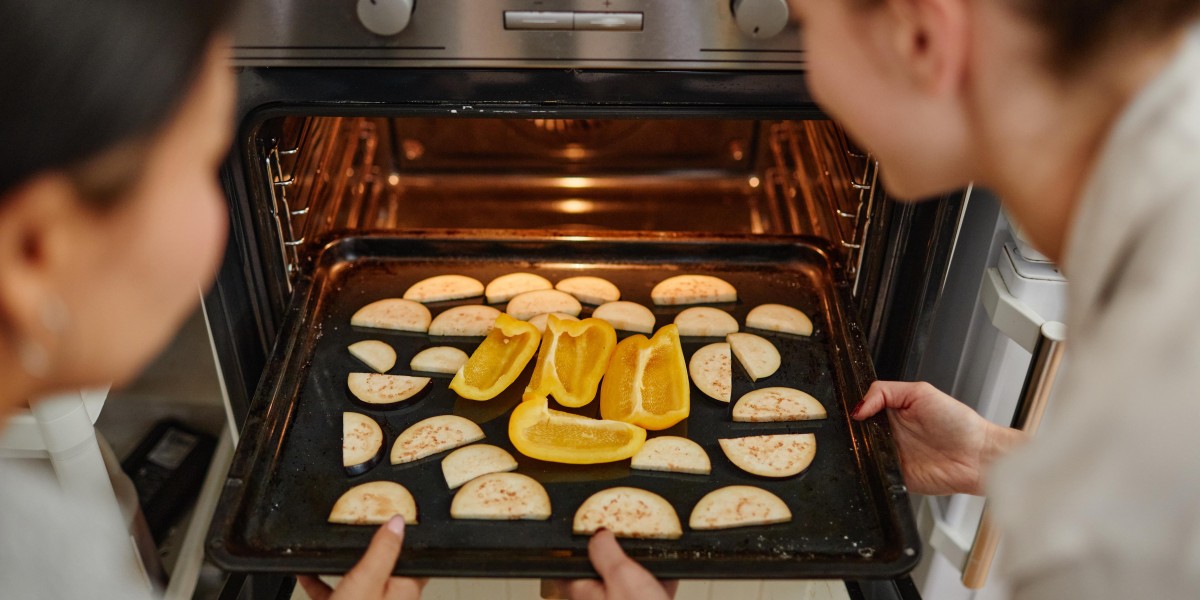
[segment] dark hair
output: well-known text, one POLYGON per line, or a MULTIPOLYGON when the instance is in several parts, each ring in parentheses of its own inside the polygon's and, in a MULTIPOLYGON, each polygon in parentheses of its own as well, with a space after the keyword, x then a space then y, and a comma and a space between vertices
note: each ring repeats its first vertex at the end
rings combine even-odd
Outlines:
MULTIPOLYGON (((1175 31, 1200 16, 1200 0, 1005 0, 1020 14, 1047 33, 1050 41, 1046 58, 1048 66, 1056 73, 1069 76, 1084 67, 1112 42, 1147 40, 1175 31)), ((885 0, 854 0, 865 8, 883 4, 885 0)))
POLYGON ((1062 74, 1070 74, 1085 66, 1099 53, 1105 50, 1111 42, 1151 40, 1179 29, 1200 15, 1200 0, 1010 0, 1017 10, 1050 34, 1050 43, 1048 61, 1053 69, 1062 74))
MULTIPOLYGON (((111 173, 116 163, 138 163, 139 148, 168 121, 192 85, 215 34, 223 27, 233 0, 35 0, 0 2, 0 20, 4 30, 0 37, 0 196, 37 173, 60 169, 80 178, 117 186, 132 174, 111 173)), ((115 190, 99 188, 97 202, 115 190)))

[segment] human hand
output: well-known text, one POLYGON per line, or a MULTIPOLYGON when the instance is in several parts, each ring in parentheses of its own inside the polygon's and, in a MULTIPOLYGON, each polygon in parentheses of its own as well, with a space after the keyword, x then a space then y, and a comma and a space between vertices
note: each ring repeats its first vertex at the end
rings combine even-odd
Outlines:
POLYGON ((569 598, 575 600, 673 600, 678 585, 677 581, 659 582, 655 577, 625 554, 610 531, 600 530, 589 540, 588 551, 592 564, 603 580, 577 580, 570 582, 567 589, 569 598))
POLYGON ((395 516, 377 530, 366 552, 354 568, 345 575, 335 590, 315 576, 299 575, 297 580, 312 600, 415 600, 419 598, 426 580, 391 576, 402 547, 405 523, 402 517, 395 516))
POLYGON ((857 420, 864 420, 886 408, 898 449, 906 485, 913 492, 926 495, 942 495, 954 493, 981 494, 985 470, 994 460, 1022 441, 1025 437, 1022 432, 993 424, 965 405, 927 383, 892 382, 876 381, 851 415, 857 420))

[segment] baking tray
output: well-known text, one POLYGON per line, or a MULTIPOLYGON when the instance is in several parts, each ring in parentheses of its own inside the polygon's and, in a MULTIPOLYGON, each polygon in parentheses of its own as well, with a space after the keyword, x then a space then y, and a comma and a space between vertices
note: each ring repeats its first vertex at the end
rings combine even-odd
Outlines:
MULTIPOLYGON (((625 550, 661 578, 879 578, 903 575, 918 563, 920 544, 885 417, 856 423, 847 417, 874 377, 858 326, 846 318, 848 292, 821 240, 787 237, 498 235, 484 239, 447 235, 355 236, 330 243, 300 280, 241 438, 210 531, 208 551, 214 563, 231 572, 341 573, 356 564, 376 527, 328 524, 325 518, 336 499, 349 487, 372 480, 397 480, 412 492, 419 507, 419 524, 409 528, 396 573, 420 576, 539 577, 595 576, 586 556, 587 538, 570 533, 574 512, 590 494, 611 486, 635 486, 655 492, 672 502, 685 528, 679 540, 622 540, 625 550), (775 343, 783 357, 781 370, 754 385, 734 361, 734 400, 755 387, 788 386, 808 391, 826 406, 826 420, 794 423, 731 423, 728 406, 691 389, 691 417, 673 428, 650 435, 684 435, 704 446, 714 466, 710 476, 632 471, 628 461, 594 466, 562 465, 528 459, 515 450, 507 437, 507 418, 529 379, 533 365, 504 393, 488 402, 464 400, 448 389, 449 376, 435 378, 427 394, 396 409, 376 410, 357 402, 346 389, 347 373, 368 370, 345 350, 349 343, 380 338, 397 349, 396 374, 406 374, 409 358, 424 347, 447 344, 471 352, 481 339, 431 338, 425 335, 350 327, 350 316, 363 305, 382 298, 399 297, 413 283, 433 275, 459 273, 484 281, 514 271, 533 271, 555 281, 571 275, 594 274, 618 284, 623 298, 651 306, 661 327, 685 307, 653 307, 649 292, 658 281, 680 273, 711 274, 727 280, 738 289, 738 302, 718 305, 743 322, 749 309, 766 302, 789 304, 809 313, 815 325, 812 337, 757 332, 775 343), (456 521, 448 516, 452 497, 439 470, 442 454, 402 466, 381 463, 361 476, 347 477, 340 463, 341 412, 362 411, 381 421, 388 446, 410 424, 436 414, 459 414, 480 424, 490 443, 506 449, 518 459, 519 471, 544 483, 554 512, 549 521, 456 521), (787 502, 795 518, 787 524, 698 532, 685 527, 692 508, 706 492, 730 484, 758 485, 787 502), (806 431, 817 435, 817 455, 809 470, 795 477, 776 481, 744 473, 727 460, 718 445, 717 438, 806 431)), ((683 338, 686 357, 716 338, 683 338)), ((429 304, 434 315, 452 306, 485 302, 477 299, 429 304)), ((595 416, 598 401, 575 411, 595 416)))

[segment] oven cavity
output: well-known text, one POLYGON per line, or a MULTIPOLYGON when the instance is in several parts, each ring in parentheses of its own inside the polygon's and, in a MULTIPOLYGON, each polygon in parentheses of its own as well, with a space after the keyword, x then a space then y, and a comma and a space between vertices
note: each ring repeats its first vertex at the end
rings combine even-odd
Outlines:
POLYGON ((678 119, 564 119, 318 117, 290 116, 263 123, 256 140, 280 252, 289 281, 329 242, 351 234, 423 230, 536 230, 540 231, 718 233, 815 236, 829 241, 850 279, 856 276, 876 186, 876 162, 852 146, 835 123, 823 120, 785 121, 678 119))

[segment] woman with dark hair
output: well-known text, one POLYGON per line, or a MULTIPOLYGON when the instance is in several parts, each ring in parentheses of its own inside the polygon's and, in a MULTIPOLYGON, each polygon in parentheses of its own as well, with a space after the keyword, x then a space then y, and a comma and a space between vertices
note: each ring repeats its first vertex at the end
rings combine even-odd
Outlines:
MULTIPOLYGON (((1200 323, 1195 311, 1200 285, 1200 0, 789 0, 805 27, 809 86, 815 97, 852 135, 879 158, 889 191, 898 198, 917 199, 978 182, 997 191, 1011 216, 1039 250, 1061 265, 1071 281, 1068 300, 1069 364, 1057 384, 1055 400, 1037 438, 1027 442, 1021 432, 998 426, 926 383, 876 382, 853 414, 861 420, 887 409, 909 490, 926 495, 987 492, 1006 544, 1001 566, 1017 599, 1200 598, 1200 454, 1195 447, 1195 425, 1200 419, 1200 323)), ((575 581, 574 598, 660 598, 668 595, 608 537, 596 537, 591 546, 593 560, 604 581, 575 581)))
MULTIPOLYGON (((224 244, 228 218, 216 173, 231 140, 234 78, 225 66, 223 28, 228 0, 143 2, 135 0, 0 2, 0 370, 0 428, 15 410, 55 392, 129 380, 161 349, 198 302, 197 287, 212 281, 224 244)), ((130 559, 121 523, 77 499, 63 497, 47 474, 9 460, 0 465, 0 596, 23 599, 142 598, 151 593, 130 559)), ((316 579, 302 579, 314 598, 416 598, 421 585, 412 579, 390 578, 403 538, 403 520, 398 518, 380 528, 363 560, 334 592, 316 579)))

